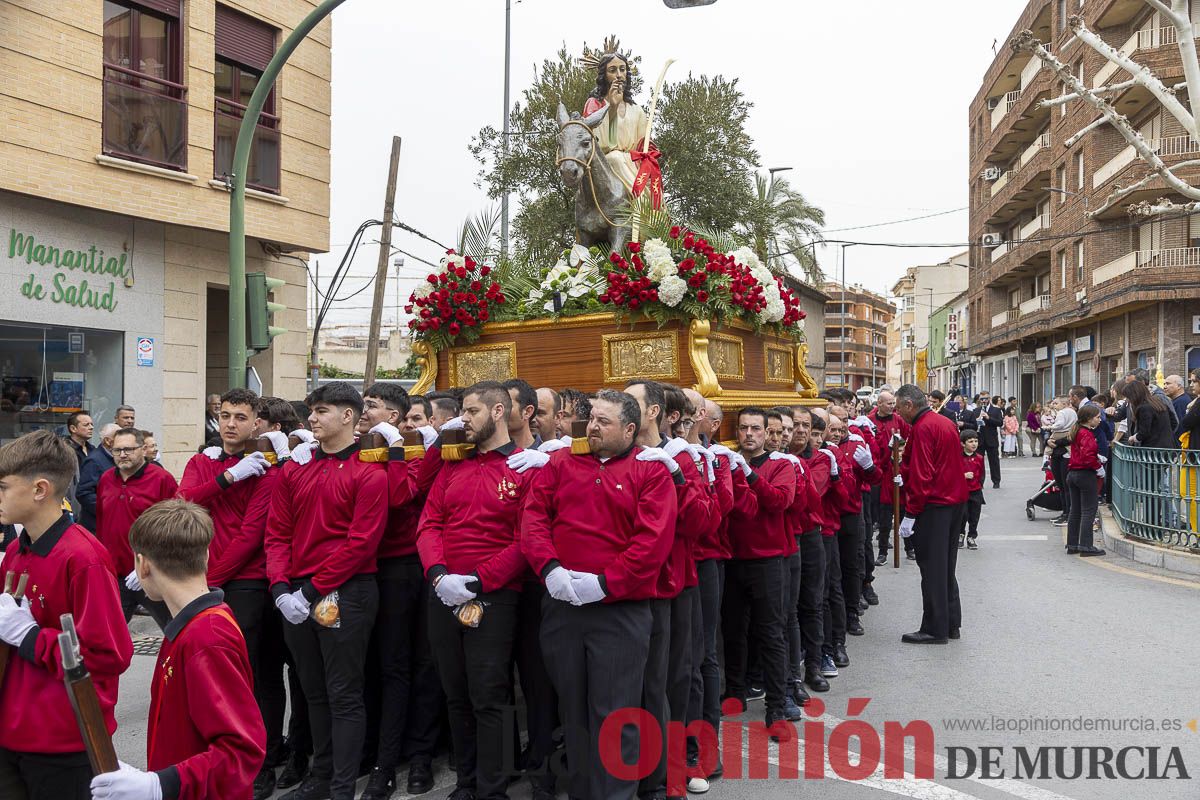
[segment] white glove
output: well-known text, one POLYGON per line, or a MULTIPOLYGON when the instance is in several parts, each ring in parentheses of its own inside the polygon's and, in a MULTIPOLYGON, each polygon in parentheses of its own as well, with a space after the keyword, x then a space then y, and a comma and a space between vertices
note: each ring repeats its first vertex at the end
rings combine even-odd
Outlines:
POLYGON ((905 515, 902 520, 899 528, 899 532, 902 538, 907 538, 914 533, 915 518, 905 515))
POLYGON ((1097 477, 1102 479, 1106 477, 1106 470, 1103 466, 1096 470, 1097 477))
POLYGON ((295 449, 291 451, 291 460, 300 465, 304 465, 310 462, 319 446, 317 442, 313 441, 300 444, 295 449))
POLYGON ((399 430, 394 426, 386 422, 381 422, 372 427, 369 431, 368 435, 377 433, 383 436, 387 442, 388 447, 391 447, 402 440, 402 436, 399 430))
POLYGON ((127 574, 124 582, 127 589, 133 592, 141 591, 142 587, 139 580, 136 569, 127 574))
POLYGON ((817 451, 823 454, 829 458, 831 466, 831 476, 839 476, 839 470, 836 457, 830 449, 826 448, 822 448, 817 451))
POLYGON ((752 470, 744 456, 739 452, 731 451, 729 457, 731 466, 740 470, 748 479, 752 472, 752 470))
POLYGON ((549 454, 564 448, 570 447, 572 442, 572 437, 568 436, 564 436, 560 438, 552 438, 544 441, 538 446, 537 450, 543 453, 549 454))
POLYGON ((636 455, 636 459, 640 461, 656 461, 665 465, 672 474, 681 471, 677 462, 661 448, 652 447, 650 448, 644 448, 636 455))
POLYGON ((687 441, 679 436, 668 441, 662 448, 666 454, 672 458, 691 447, 687 441))
POLYGON ((534 468, 540 468, 550 461, 550 454, 536 450, 524 450, 507 457, 506 465, 520 475, 529 469, 534 468))
POLYGON ((545 583, 548 592, 553 599, 577 605, 582 604, 573 585, 570 572, 559 565, 546 576, 545 583))
POLYGON ((276 599, 275 604, 288 622, 294 625, 302 624, 309 615, 310 604, 299 589, 291 593, 281 595, 276 599))
POLYGON ((223 452, 223 448, 218 446, 211 446, 206 448, 202 451, 203 455, 212 460, 217 460, 223 452))
POLYGON ((439 434, 432 427, 427 425, 417 429, 417 432, 421 434, 425 448, 429 448, 433 446, 437 440, 439 434))
POLYGON ((1102 465, 1107 463, 1109 459, 1106 456, 1100 455, 1097 457, 1102 465))
POLYGON ((904 482, 901 475, 896 475, 893 479, 893 483, 897 486, 903 486, 904 482))
POLYGON ((726 446, 718 443, 711 443, 708 449, 710 454, 716 457, 723 456, 732 463, 734 452, 726 446))
POLYGON ((853 459, 863 470, 868 470, 874 467, 873 459, 870 451, 865 445, 859 445, 853 453, 853 459))
POLYGON ((280 431, 271 431, 260 435, 260 439, 267 439, 271 444, 277 458, 281 461, 290 457, 290 450, 288 446, 288 436, 280 431))
POLYGON ((475 598, 477 594, 465 588, 467 583, 475 580, 472 576, 457 574, 445 574, 437 581, 434 589, 439 599, 447 606, 453 608, 475 598))
POLYGON ((591 573, 570 571, 571 585, 577 596, 581 605, 601 601, 606 596, 599 582, 599 577, 591 573))
POLYGON ((854 433, 849 433, 847 437, 847 441, 853 441, 861 443, 865 443, 865 439, 861 435, 854 433))
POLYGON ((800 459, 792 454, 780 452, 771 452, 769 458, 771 460, 787 460, 798 466, 802 466, 800 459))
POLYGON ((460 430, 465 428, 465 421, 464 417, 460 416, 443 423, 441 431, 460 430))
POLYGON ((24 599, 19 603, 9 594, 0 594, 0 640, 15 647, 19 646, 29 632, 39 626, 29 609, 28 599, 24 599))
POLYGON ((870 429, 873 433, 877 430, 876 426, 866 415, 860 415, 850 423, 856 427, 870 429))
POLYGON ((162 789, 160 780, 157 774, 139 770, 123 762, 119 762, 120 769, 115 772, 104 773, 93 777, 90 786, 93 800, 162 800, 162 789))
POLYGON ((270 466, 264 455, 256 450, 226 470, 234 483, 248 478, 262 476, 270 466))
POLYGON ((315 443, 315 437, 309 429, 299 428, 291 432, 288 436, 293 436, 300 440, 303 443, 315 443))

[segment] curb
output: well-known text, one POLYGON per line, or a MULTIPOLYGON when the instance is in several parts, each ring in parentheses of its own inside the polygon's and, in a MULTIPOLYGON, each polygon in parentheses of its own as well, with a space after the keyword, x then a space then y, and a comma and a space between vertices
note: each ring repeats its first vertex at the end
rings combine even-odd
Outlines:
POLYGON ((1105 548, 1110 552, 1139 564, 1143 564, 1181 574, 1200 577, 1200 556, 1183 551, 1142 542, 1125 536, 1108 508, 1102 506, 1099 516, 1105 548))

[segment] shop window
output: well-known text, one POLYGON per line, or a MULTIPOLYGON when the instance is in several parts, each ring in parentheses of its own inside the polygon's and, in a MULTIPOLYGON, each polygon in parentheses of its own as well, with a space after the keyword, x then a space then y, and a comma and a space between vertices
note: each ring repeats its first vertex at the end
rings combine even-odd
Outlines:
POLYGON ((144 3, 104 0, 102 149, 105 154, 181 171, 187 167, 187 122, 186 89, 181 83, 182 67, 178 0, 156 0, 144 3))
POLYGON ((97 436, 103 424, 111 421, 116 408, 123 402, 123 333, 51 326, 24 325, 0 323, 0 445, 33 430, 49 429, 66 436, 66 422, 70 414, 83 409, 95 419, 97 436))
MULTIPOLYGON (((239 130, 249 101, 275 50, 276 29, 250 17, 218 4, 216 8, 216 28, 214 178, 225 179, 232 173, 233 157, 239 130)), ((250 153, 246 185, 257 190, 280 193, 280 121, 277 111, 277 93, 272 87, 256 126, 250 153)))

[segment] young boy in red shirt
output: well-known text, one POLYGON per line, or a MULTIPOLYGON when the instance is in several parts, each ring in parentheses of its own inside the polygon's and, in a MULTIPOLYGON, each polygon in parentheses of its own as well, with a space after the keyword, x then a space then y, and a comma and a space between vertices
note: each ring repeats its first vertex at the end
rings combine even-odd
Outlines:
POLYGON ((961 549, 965 544, 967 549, 977 550, 978 524, 982 507, 985 503, 983 495, 984 463, 983 455, 977 452, 979 444, 978 432, 972 430, 965 430, 959 435, 963 446, 964 476, 967 481, 969 493, 959 537, 958 545, 961 549))
POLYGON ((204 508, 177 499, 161 502, 141 515, 130 530, 130 543, 135 556, 135 570, 145 593, 153 600, 165 603, 171 613, 151 683, 146 773, 123 763, 119 771, 97 775, 91 782, 92 800, 246 800, 265 756, 265 732, 260 715, 256 712, 251 672, 245 641, 220 589, 209 591, 206 579, 209 543, 213 537, 213 523, 204 508))
POLYGON ((25 600, 18 603, 9 595, 0 595, 0 647, 11 647, 0 693, 0 763, 0 797, 33 800, 71 800, 88 797, 92 773, 69 697, 65 690, 58 639, 61 614, 72 613, 79 632, 81 654, 91 674, 109 734, 116 730, 113 710, 118 694, 118 676, 130 666, 133 646, 122 613, 112 562, 103 544, 61 510, 64 493, 77 472, 77 459, 68 444, 48 430, 32 432, 0 448, 0 525, 23 525, 23 531, 9 543, 0 566, 0 571, 28 575, 25 600))

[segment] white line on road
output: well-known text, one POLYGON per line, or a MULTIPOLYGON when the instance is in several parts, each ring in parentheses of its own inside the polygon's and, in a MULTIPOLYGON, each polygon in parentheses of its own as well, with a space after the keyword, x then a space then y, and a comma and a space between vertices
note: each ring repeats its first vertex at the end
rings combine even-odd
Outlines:
POLYGON ((1010 535, 987 535, 980 537, 985 544, 991 542, 1016 541, 1048 541, 1048 535, 1026 534, 1014 534, 1010 535))

